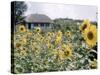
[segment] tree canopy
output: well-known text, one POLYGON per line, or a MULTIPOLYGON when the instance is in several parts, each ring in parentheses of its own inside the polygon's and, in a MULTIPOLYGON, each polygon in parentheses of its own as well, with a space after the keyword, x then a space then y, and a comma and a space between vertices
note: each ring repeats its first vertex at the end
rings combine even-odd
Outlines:
POLYGON ((14 12, 15 20, 15 24, 20 23, 22 20, 23 22, 23 18, 25 17, 22 16, 23 14, 27 9, 27 4, 26 6, 25 2, 21 1, 14 1, 14 12))

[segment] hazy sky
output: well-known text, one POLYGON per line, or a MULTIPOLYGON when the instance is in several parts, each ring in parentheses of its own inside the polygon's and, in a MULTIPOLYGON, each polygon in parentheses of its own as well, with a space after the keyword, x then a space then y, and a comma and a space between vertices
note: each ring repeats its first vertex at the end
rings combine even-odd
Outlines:
POLYGON ((65 5, 61 4, 57 4, 43 3, 39 3, 27 2, 28 9, 27 10, 25 13, 25 17, 26 16, 30 14, 37 14, 35 13, 40 14, 44 14, 48 16, 52 19, 59 18, 65 18, 80 19, 90 19, 92 21, 97 21, 97 17, 96 12, 97 14, 97 7, 93 6, 89 6, 77 5, 67 5, 63 4, 65 5))

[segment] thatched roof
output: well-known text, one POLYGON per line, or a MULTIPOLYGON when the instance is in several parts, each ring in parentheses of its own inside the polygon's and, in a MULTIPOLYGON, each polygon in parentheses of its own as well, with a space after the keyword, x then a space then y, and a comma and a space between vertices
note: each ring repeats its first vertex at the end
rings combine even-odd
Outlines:
POLYGON ((32 14, 27 16, 26 15, 25 21, 28 22, 32 22, 30 23, 34 22, 47 23, 53 22, 52 21, 48 16, 41 14, 32 14))

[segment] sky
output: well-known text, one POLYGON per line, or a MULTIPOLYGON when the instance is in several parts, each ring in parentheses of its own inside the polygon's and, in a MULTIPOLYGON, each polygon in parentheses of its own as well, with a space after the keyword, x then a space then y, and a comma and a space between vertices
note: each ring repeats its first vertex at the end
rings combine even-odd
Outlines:
POLYGON ((60 18, 64 18, 79 19, 81 20, 88 19, 91 21, 97 21, 97 7, 95 6, 79 5, 74 5, 62 4, 58 4, 44 3, 38 3, 34 2, 36 3, 32 2, 26 2, 27 6, 28 6, 27 11, 23 14, 26 16, 30 14, 44 14, 51 18, 51 19, 60 18))

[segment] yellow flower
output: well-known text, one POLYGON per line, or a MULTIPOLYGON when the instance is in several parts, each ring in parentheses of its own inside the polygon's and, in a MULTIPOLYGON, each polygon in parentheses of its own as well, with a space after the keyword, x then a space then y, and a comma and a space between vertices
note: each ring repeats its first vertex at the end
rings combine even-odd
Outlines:
POLYGON ((56 37, 55 43, 57 44, 61 43, 62 39, 61 37, 56 37))
POLYGON ((20 48, 21 47, 21 43, 19 42, 15 44, 15 48, 20 48))
POLYGON ((27 43, 27 39, 25 38, 21 38, 21 40, 20 41, 22 45, 25 45, 27 43))
POLYGON ((32 45, 35 46, 38 44, 35 42, 33 42, 32 45))
POLYGON ((50 38, 44 38, 44 43, 46 44, 50 43, 50 38))
POLYGON ((51 36, 52 34, 53 33, 49 32, 48 31, 47 36, 51 36))
POLYGON ((52 31, 51 34, 52 38, 54 35, 54 33, 52 31))
POLYGON ((50 41, 51 41, 51 37, 49 36, 45 38, 48 39, 50 41))
POLYGON ((27 35, 28 36, 32 36, 32 32, 28 32, 27 35))
POLYGON ((26 29, 24 25, 20 25, 19 28, 19 32, 24 33, 22 32, 26 32, 26 29))
POLYGON ((58 50, 58 56, 60 60, 64 60, 65 56, 64 55, 64 51, 60 50, 58 50))
POLYGON ((24 47, 22 47, 20 51, 20 55, 22 56, 26 56, 27 54, 27 49, 24 47))
POLYGON ((57 37, 62 37, 62 32, 59 30, 57 34, 57 37))
POLYGON ((40 33, 41 32, 41 28, 40 27, 36 27, 35 30, 35 32, 40 33))
POLYGON ((68 31, 65 33, 67 37, 71 38, 72 34, 70 31, 68 31))
POLYGON ((67 47, 68 46, 72 51, 72 47, 73 47, 71 43, 68 43, 67 47))
POLYGON ((46 44, 49 49, 51 46, 51 45, 52 44, 48 43, 46 44))
POLYGON ((97 67, 97 60, 95 58, 93 62, 92 60, 91 63, 89 65, 91 69, 96 69, 97 67))
POLYGON ((72 50, 70 48, 67 48, 66 52, 65 50, 65 55, 68 59, 69 58, 72 56, 72 50))
POLYGON ((91 48, 96 45, 97 39, 97 30, 95 25, 91 25, 88 29, 86 29, 84 34, 84 38, 89 47, 91 48))
POLYGON ((72 45, 70 44, 69 43, 66 47, 65 51, 65 55, 68 59, 69 58, 72 56, 72 45))
POLYGON ((55 55, 59 54, 57 53, 59 52, 55 49, 53 49, 52 53, 55 55))
POLYGON ((62 49, 65 50, 66 48, 66 44, 62 44, 62 49))
POLYGON ((43 43, 44 41, 44 37, 40 37, 40 42, 43 43))
POLYGON ((81 32, 85 33, 84 32, 84 30, 88 28, 90 26, 90 22, 87 18, 86 20, 84 20, 80 27, 81 32))
POLYGON ((57 44, 61 43, 62 39, 62 32, 59 30, 57 33, 55 41, 55 44, 57 44))
POLYGON ((31 47, 33 51, 38 50, 37 45, 36 41, 35 43, 34 41, 31 46, 29 47, 31 47))

